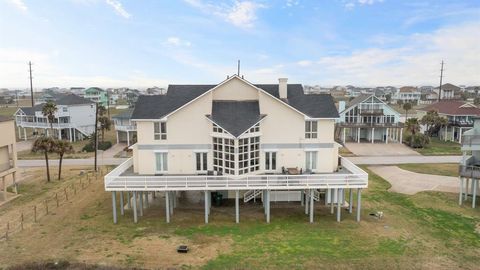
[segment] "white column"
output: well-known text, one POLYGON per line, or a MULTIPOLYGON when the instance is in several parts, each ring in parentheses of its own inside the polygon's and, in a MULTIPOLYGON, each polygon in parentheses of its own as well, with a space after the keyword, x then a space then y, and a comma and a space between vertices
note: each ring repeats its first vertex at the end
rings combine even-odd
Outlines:
POLYGON ((361 190, 363 190, 359 188, 358 190, 357 188, 357 214, 356 221, 359 222, 360 222, 361 205, 361 190))
POLYGON ((351 187, 349 190, 349 212, 351 215, 353 208, 353 193, 351 187))
POLYGON ((72 133, 72 128, 67 129, 69 130, 69 138, 70 142, 73 142, 72 133))
POLYGON ((119 142, 119 131, 114 132, 116 133, 116 141, 118 145, 119 142))
POLYGON ((306 216, 309 212, 308 213, 309 209, 309 195, 311 195, 307 193, 310 191, 305 191, 305 212, 306 216))
POLYGON ((358 128, 357 131, 357 143, 360 143, 360 128, 358 128))
POLYGON ((266 203, 266 211, 267 209, 266 214, 267 212, 266 218, 266 222, 269 223, 270 223, 270 190, 267 190, 266 193, 267 200, 266 203))
POLYGON ((26 128, 23 128, 24 134, 24 139, 26 142, 27 139, 26 128))
POLYGON ((236 223, 239 223, 239 192, 237 189, 235 192, 235 208, 236 212, 235 210, 236 218, 236 223))
POLYGON ((20 126, 17 126, 18 132, 18 138, 21 139, 21 131, 20 126))
POLYGON ((338 189, 330 189, 331 194, 330 199, 330 210, 331 214, 334 214, 334 205, 336 190, 338 189))
POLYGON ((209 204, 208 199, 208 191, 205 191, 204 194, 205 211, 205 223, 208 224, 208 217, 209 213, 208 208, 209 204))
POLYGON ((385 143, 388 144, 389 134, 389 128, 387 128, 386 131, 386 139, 385 143))
POLYGON ((135 190, 133 193, 133 201, 132 199, 133 209, 134 223, 137 223, 138 222, 137 211, 137 193, 135 190))
POLYGON ((448 126, 445 126, 444 131, 444 140, 447 141, 448 130, 448 126))
MULTIPOLYGON (((165 191, 165 199, 166 207, 165 205, 166 211, 166 222, 169 223, 170 223, 170 205, 169 192, 167 191, 165 191)), ((135 202, 135 197, 134 200, 135 202)))
POLYGON ((472 197, 472 208, 475 208, 476 206, 476 201, 477 189, 478 181, 480 180, 476 179, 472 179, 473 183, 471 184, 473 184, 472 197))
POLYGON ((120 191, 120 212, 123 217, 124 214, 124 202, 123 191, 120 191))
POLYGON ((127 146, 130 145, 130 140, 129 131, 127 131, 127 146))
POLYGON ((459 142, 461 145, 462 141, 462 132, 463 130, 460 126, 460 128, 459 131, 460 129, 459 134, 459 142))
POLYGON ((340 200, 342 189, 338 188, 336 193, 337 201, 337 222, 340 222, 341 220, 341 198, 340 200))
POLYGON ((403 128, 401 128, 400 131, 400 141, 401 145, 403 142, 402 138, 403 140, 403 128))
POLYGON ((459 192, 459 205, 462 205, 463 199, 463 190, 464 178, 460 176, 459 177, 459 181, 460 185, 459 192))
POLYGON ((343 131, 343 142, 345 145, 346 139, 346 129, 344 126, 343 131))
POLYGON ((61 129, 58 129, 58 139, 61 140, 62 139, 61 136, 61 129))
POLYGON ((117 218, 116 201, 116 191, 113 191, 112 194, 112 203, 113 217, 113 221, 115 225, 117 222, 117 218))
POLYGON ((312 188, 310 191, 310 223, 313 223, 314 219, 314 191, 312 188))
POLYGON ((373 145, 374 141, 375 128, 372 128, 371 137, 371 142, 373 145))
POLYGON ((468 178, 466 178, 465 190, 464 195, 465 193, 464 200, 466 201, 468 199, 469 187, 469 183, 470 179, 468 178))

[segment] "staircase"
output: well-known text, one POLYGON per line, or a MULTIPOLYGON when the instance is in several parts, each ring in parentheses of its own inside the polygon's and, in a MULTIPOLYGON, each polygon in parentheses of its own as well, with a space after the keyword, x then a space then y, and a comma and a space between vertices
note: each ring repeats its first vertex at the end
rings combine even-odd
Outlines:
MULTIPOLYGON (((314 190, 313 197, 313 198, 315 201, 319 201, 320 199, 320 192, 318 190, 314 190)), ((310 196, 309 190, 305 190, 305 193, 308 199, 310 197, 309 194, 310 196)))
POLYGON ((251 190, 247 191, 244 195, 244 201, 245 203, 257 197, 262 194, 262 190, 251 190))

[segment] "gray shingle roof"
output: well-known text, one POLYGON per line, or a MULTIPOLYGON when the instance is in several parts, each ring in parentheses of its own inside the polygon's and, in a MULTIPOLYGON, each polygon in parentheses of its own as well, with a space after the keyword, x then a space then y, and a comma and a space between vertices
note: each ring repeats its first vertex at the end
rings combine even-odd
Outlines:
POLYGON ((21 107, 20 109, 27 115, 33 116, 35 115, 35 111, 41 111, 43 107, 43 104, 38 104, 33 107, 21 107))
POLYGON ((356 97, 348 103, 347 109, 348 108, 349 108, 356 105, 356 104, 360 103, 364 101, 368 98, 374 94, 360 94, 360 95, 356 97))
POLYGON ((74 94, 69 94, 62 97, 55 101, 56 104, 59 105, 75 105, 88 104, 92 104, 95 102, 91 102, 93 101, 81 97, 74 94))
POLYGON ((236 137, 240 136, 244 132, 262 119, 265 115, 260 115, 259 105, 258 101, 213 101, 212 106, 212 115, 207 116, 214 122, 231 134, 236 137))
MULTIPOLYGON (((145 96, 139 96, 134 110, 132 114, 132 119, 159 119, 172 112, 216 86, 217 85, 169 85, 168 90, 166 95, 145 96)), ((304 94, 302 84, 289 84, 287 87, 287 93, 288 99, 282 101, 308 116, 314 118, 338 118, 338 112, 334 104, 333 98, 327 94, 304 94)), ((254 86, 262 89, 278 99, 279 97, 278 84, 258 84, 254 86)))

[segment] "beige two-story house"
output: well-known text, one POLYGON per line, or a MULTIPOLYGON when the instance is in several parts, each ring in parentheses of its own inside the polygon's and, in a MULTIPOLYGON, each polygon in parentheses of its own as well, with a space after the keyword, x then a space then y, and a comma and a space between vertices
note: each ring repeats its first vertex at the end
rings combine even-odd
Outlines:
MULTIPOLYGON (((368 182, 366 173, 338 154, 339 144, 334 141, 335 121, 339 116, 332 97, 327 94, 305 94, 301 84, 287 84, 287 79, 279 79, 279 84, 253 84, 239 76, 235 75, 216 85, 170 85, 166 95, 140 96, 131 117, 137 128, 137 143, 133 145, 133 158, 118 167, 105 177, 106 191, 113 191, 114 210, 116 222, 116 192, 120 191, 121 210, 123 214, 123 195, 127 192, 128 202, 134 202, 134 219, 137 219, 136 202, 144 202, 144 196, 153 196, 152 192, 165 192, 168 222, 179 191, 200 192, 205 194, 205 219, 207 223, 211 205, 211 192, 221 193, 223 197, 235 199, 238 219, 238 201, 241 193, 244 203, 259 197, 263 200, 268 223, 270 217, 269 210, 270 201, 301 201, 313 222, 313 201, 323 201, 332 206, 337 205, 338 220, 340 220, 340 208, 345 205, 345 190, 365 188, 368 182)), ((350 191, 350 203, 353 195, 350 191)))
POLYGON ((15 128, 13 119, 7 118, 9 117, 0 116, 0 130, 2 131, 2 135, 0 137, 0 175, 2 187, 0 197, 3 200, 7 200, 7 186, 14 185, 14 190, 16 193, 16 183, 17 161, 16 141, 15 136, 15 128))

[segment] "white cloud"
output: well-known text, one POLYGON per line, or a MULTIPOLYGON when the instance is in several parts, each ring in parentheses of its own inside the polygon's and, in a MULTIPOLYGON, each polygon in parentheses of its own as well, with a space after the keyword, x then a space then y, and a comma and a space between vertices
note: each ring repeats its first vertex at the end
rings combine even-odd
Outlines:
POLYGON ((8 2, 18 9, 22 11, 27 11, 28 9, 28 8, 24 2, 23 0, 8 0, 8 2))
POLYGON ((477 43, 480 35, 480 22, 471 22, 460 25, 445 27, 431 33, 423 34, 415 34, 402 38, 400 47, 394 48, 380 48, 374 47, 355 51, 347 55, 323 57, 316 64, 313 71, 328 79, 321 83, 334 84, 347 84, 352 83, 366 85, 394 85, 417 84, 433 84, 437 83, 440 68, 439 64, 442 59, 446 62, 446 69, 444 81, 459 84, 480 84, 478 63, 480 62, 480 48, 477 43))
POLYGON ((131 14, 126 11, 122 4, 117 0, 105 0, 107 4, 111 6, 115 11, 117 14, 127 19, 131 17, 131 14))
POLYGON ((178 47, 182 46, 186 46, 187 47, 191 46, 191 42, 182 40, 178 37, 172 36, 173 37, 168 37, 164 43, 165 45, 178 47))
POLYGON ((238 27, 243 28, 249 28, 253 27, 257 18, 257 11, 262 8, 266 7, 262 4, 251 1, 234 1, 233 4, 219 3, 214 4, 209 2, 205 2, 200 0, 184 0, 185 2, 198 9, 205 13, 214 15, 238 27))
POLYGON ((286 3, 286 7, 291 7, 296 6, 300 4, 300 1, 298 0, 287 0, 286 3))
POLYGON ((385 0, 349 0, 351 1, 346 1, 344 4, 345 8, 350 10, 354 8, 356 5, 357 4, 361 6, 366 5, 372 5, 377 3, 381 3, 385 0))
POLYGON ((302 61, 298 61, 296 64, 302 67, 307 67, 311 65, 312 65, 312 61, 308 60, 301 60, 302 61))

